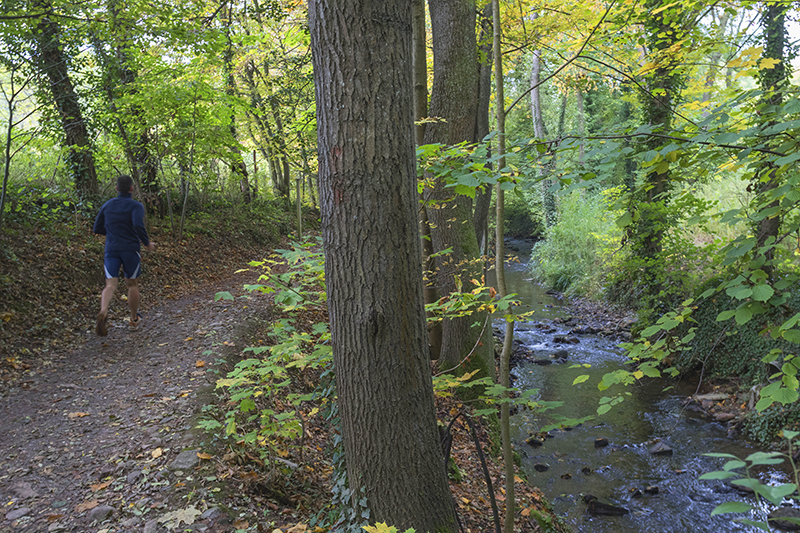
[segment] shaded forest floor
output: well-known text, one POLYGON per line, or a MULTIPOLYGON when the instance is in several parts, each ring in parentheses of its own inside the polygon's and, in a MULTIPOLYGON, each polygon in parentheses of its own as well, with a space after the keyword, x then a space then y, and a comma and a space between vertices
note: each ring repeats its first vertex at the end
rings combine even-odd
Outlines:
MULTIPOLYGON (((156 533, 170 531, 326 531, 308 526, 309 519, 331 503, 330 428, 317 421, 307 424, 301 456, 286 456, 288 468, 280 472, 263 468, 257 456, 195 428, 204 406, 222 401, 213 392, 214 384, 250 344, 259 343, 268 323, 278 317, 270 296, 243 292, 242 285, 254 282, 258 272, 234 273, 251 261, 265 258, 276 244, 234 229, 214 229, 174 243, 156 227, 151 232, 159 250, 144 257, 142 327, 133 331, 123 319, 127 315, 123 284, 112 306, 108 338, 94 336, 94 322, 102 283, 102 240, 85 233, 64 236, 16 228, 6 231, 0 270, 3 289, 0 304, 2 363, 0 367, 0 497, 0 532, 53 532, 156 533), (230 291, 236 300, 213 302, 217 291, 230 291)), ((466 532, 493 531, 491 506, 477 453, 465 426, 455 425, 452 455, 464 477, 450 486, 466 532)), ((539 531, 533 510, 547 513, 541 492, 517 478, 517 531, 539 531)), ((502 517, 504 503, 502 466, 492 459, 487 463, 502 517)), ((439 400, 438 412, 443 421, 462 407, 452 400, 439 400)), ((484 429, 478 430, 484 451, 498 446, 484 429)))

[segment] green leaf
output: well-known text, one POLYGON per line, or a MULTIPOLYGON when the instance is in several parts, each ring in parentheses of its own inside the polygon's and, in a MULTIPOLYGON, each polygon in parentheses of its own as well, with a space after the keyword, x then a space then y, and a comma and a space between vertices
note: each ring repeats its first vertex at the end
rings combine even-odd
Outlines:
POLYGON ((234 297, 230 292, 226 291, 220 291, 215 294, 214 300, 215 302, 221 300, 234 300, 234 297))
POLYGON ((698 478, 701 480, 716 480, 727 479, 733 477, 738 477, 739 474, 732 472, 715 471, 703 474, 698 478))
POLYGON ((746 459, 753 465, 774 465, 783 463, 785 458, 783 454, 779 452, 755 452, 755 453, 748 455, 746 459))
POLYGON ((782 337, 788 341, 796 344, 800 344, 800 330, 790 329, 782 332, 782 337))
POLYGON ((755 285, 752 289, 752 298, 758 301, 765 302, 769 300, 775 293, 774 289, 770 286, 766 284, 755 285))
POLYGON ((769 532, 771 531, 767 523, 761 522, 756 522, 752 520, 748 519, 738 519, 734 521, 758 528, 765 531, 769 532))
POLYGON ((736 310, 728 310, 720 313, 716 319, 716 321, 720 322, 723 321, 728 320, 734 316, 736 312, 736 310))
POLYGON ((754 507, 750 505, 742 502, 732 502, 726 502, 717 506, 711 513, 711 517, 719 514, 736 513, 742 513, 751 511, 754 507))
POLYGON ((763 496, 776 506, 781 504, 784 498, 789 496, 795 493, 797 488, 796 484, 784 484, 776 486, 762 485, 756 491, 763 496))
POLYGON ((735 312, 735 320, 737 325, 742 325, 746 323, 753 318, 753 310, 748 306, 742 306, 737 308, 735 312))
POLYGON ((590 375, 582 375, 575 378, 572 384, 574 385, 579 384, 585 382, 589 379, 590 375))
POLYGON ((625 228, 631 224, 633 220, 631 212, 626 212, 616 220, 616 225, 621 228, 625 228))

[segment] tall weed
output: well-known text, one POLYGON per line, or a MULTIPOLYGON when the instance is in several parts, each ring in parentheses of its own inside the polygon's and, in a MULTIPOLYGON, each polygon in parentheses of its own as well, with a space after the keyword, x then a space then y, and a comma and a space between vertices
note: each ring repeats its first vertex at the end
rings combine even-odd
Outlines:
POLYGON ((535 280, 555 290, 569 294, 578 294, 591 297, 600 293, 607 260, 612 257, 618 244, 620 232, 614 221, 617 215, 612 209, 610 199, 618 193, 614 188, 597 194, 583 193, 576 191, 560 198, 558 223, 545 231, 545 239, 534 246, 530 262, 531 274, 535 280))

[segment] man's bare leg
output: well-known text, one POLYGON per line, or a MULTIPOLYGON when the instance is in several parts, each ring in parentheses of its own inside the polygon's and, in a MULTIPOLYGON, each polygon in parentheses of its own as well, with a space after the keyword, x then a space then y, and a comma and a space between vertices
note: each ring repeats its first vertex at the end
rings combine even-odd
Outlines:
POLYGON ((118 287, 118 278, 114 277, 115 278, 107 278, 105 287, 102 292, 101 297, 101 306, 100 313, 98 314, 96 331, 99 336, 107 336, 107 327, 106 323, 108 314, 108 309, 111 301, 118 287))
POLYGON ((138 309, 140 301, 140 293, 137 279, 130 279, 126 278, 126 282, 128 289, 128 305, 130 313, 130 319, 131 325, 137 325, 138 319, 138 309))

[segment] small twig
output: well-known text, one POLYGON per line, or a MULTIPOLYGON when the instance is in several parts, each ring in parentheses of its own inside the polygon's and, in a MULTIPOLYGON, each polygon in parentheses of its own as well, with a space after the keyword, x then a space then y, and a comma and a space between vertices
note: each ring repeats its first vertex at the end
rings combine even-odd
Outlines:
POLYGON ((475 351, 480 344, 487 325, 491 315, 487 311, 487 316, 485 320, 480 334, 475 344, 472 349, 457 365, 450 369, 441 371, 435 374, 434 373, 434 377, 446 373, 450 372, 456 369, 462 365, 475 351))

